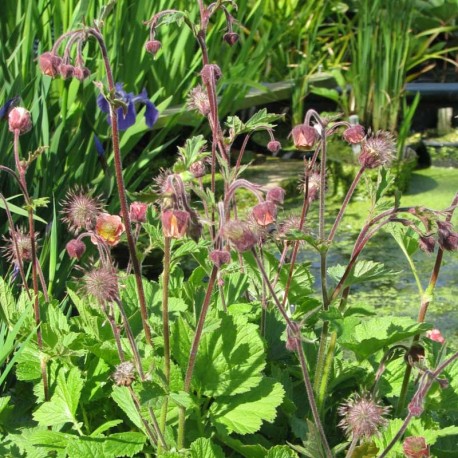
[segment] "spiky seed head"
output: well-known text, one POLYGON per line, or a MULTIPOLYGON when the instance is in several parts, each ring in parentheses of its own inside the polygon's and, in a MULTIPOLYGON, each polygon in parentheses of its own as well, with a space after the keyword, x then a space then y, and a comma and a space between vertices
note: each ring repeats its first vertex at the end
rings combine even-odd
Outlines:
POLYGON ((116 366, 116 369, 112 376, 114 381, 117 386, 124 386, 128 387, 132 385, 132 384, 135 379, 135 365, 131 362, 127 361, 123 362, 116 366))
POLYGON ((390 408, 385 406, 380 405, 368 394, 363 395, 355 394, 347 400, 344 404, 339 407, 338 412, 343 418, 338 425, 344 430, 348 437, 363 439, 369 439, 378 434, 379 430, 388 423, 384 416, 388 414, 390 408))
MULTIPOLYGON (((30 236, 31 235, 21 228, 16 228, 12 234, 10 232, 10 237, 2 237, 6 241, 6 245, 1 249, 4 253, 7 260, 17 265, 21 262, 28 262, 32 260, 32 244, 30 236)), ((37 233, 35 233, 35 240, 37 240, 37 233)))
POLYGON ((198 111, 205 117, 210 114, 210 105, 207 92, 202 86, 203 85, 198 85, 190 91, 187 101, 187 105, 189 109, 198 111))
POLYGON ((88 193, 79 188, 68 192, 65 199, 62 203, 63 208, 61 213, 63 214, 62 220, 69 228, 75 234, 82 230, 93 230, 98 216, 101 212, 103 207, 98 198, 93 197, 88 193))
POLYGON ((360 154, 358 160, 361 165, 368 169, 373 169, 382 166, 389 165, 393 159, 396 149, 395 139, 391 133, 386 131, 379 131, 368 137, 363 141, 360 154))
POLYGON ((104 304, 116 301, 119 299, 119 295, 118 280, 116 272, 113 267, 105 266, 100 266, 86 271, 83 276, 82 281, 82 288, 84 293, 95 298, 99 304, 104 304))
POLYGON ((403 443, 403 448, 404 454, 406 458, 429 458, 430 456, 429 446, 428 446, 424 437, 414 436, 410 436, 405 439, 403 443))

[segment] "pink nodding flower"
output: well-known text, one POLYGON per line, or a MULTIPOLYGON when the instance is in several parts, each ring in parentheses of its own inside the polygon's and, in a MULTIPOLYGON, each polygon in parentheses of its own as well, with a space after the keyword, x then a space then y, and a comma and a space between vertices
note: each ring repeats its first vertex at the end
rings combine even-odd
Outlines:
MULTIPOLYGON (((102 213, 97 217, 95 229, 96 234, 100 237, 110 246, 114 246, 118 244, 120 240, 121 236, 125 230, 125 227, 120 217, 116 215, 111 215, 107 213, 102 213)), ((97 241, 94 237, 92 242, 97 243, 97 241)))
POLYGON ((9 129, 12 133, 18 131, 20 135, 26 133, 32 129, 32 124, 31 115, 29 111, 22 107, 15 107, 9 112, 8 119, 9 129))
POLYGON ((426 337, 429 338, 429 339, 442 344, 445 342, 445 339, 441 333, 439 329, 433 329, 426 332, 426 337))
POLYGON ((148 207, 149 206, 145 203, 139 202, 134 202, 130 205, 129 214, 131 222, 136 223, 142 223, 146 222, 146 214, 148 207))
POLYGON ((167 210, 163 211, 161 217, 164 236, 177 239, 183 238, 188 228, 190 217, 189 213, 185 211, 175 210, 167 210))

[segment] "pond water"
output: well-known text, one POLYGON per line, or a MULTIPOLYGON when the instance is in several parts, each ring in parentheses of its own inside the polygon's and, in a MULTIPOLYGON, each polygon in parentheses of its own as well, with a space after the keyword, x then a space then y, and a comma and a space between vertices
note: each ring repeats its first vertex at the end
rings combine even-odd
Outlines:
MULTIPOLYGON (((385 315, 406 315, 416 319, 420 303, 420 298, 417 286, 406 259, 391 235, 383 231, 372 239, 360 256, 361 259, 383 262, 388 269, 398 272, 395 276, 380 281, 367 283, 353 288, 351 298, 352 303, 359 303, 385 315)), ((458 343, 458 252, 445 253, 434 297, 428 310, 427 320, 440 329, 448 340, 458 343)), ((401 199, 402 206, 420 205, 440 210, 448 207, 458 189, 458 168, 447 168, 432 167, 414 172, 408 191, 401 199)), ((356 196, 350 205, 339 229, 336 239, 337 245, 329 252, 328 265, 347 263, 354 242, 366 216, 369 204, 365 198, 356 196)), ((254 167, 253 179, 263 184, 272 183, 281 184, 297 175, 302 166, 301 161, 283 161, 279 163, 266 163, 254 167)), ((427 286, 435 260, 435 255, 428 255, 420 251, 413 256, 423 287, 427 286)), ((319 278, 319 259, 317 253, 311 249, 305 248, 300 252, 300 260, 311 262, 314 277, 319 278)), ((287 205, 287 213, 299 214, 301 204, 299 199, 292 199, 287 205)), ((315 233, 317 208, 311 207, 309 226, 315 233)), ((336 203, 329 205, 329 213, 336 215, 340 204, 336 203)), ((458 210, 452 220, 458 228, 458 210)))

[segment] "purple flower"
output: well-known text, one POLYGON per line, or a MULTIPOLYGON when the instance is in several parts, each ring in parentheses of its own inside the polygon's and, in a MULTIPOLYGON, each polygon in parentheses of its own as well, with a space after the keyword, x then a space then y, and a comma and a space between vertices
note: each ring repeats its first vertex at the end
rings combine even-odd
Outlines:
MULTIPOLYGON (((132 93, 127 93, 123 88, 123 83, 116 83, 116 89, 115 98, 120 100, 126 104, 127 109, 124 113, 123 108, 117 108, 118 122, 118 127, 120 131, 126 130, 130 127, 135 124, 136 116, 136 104, 141 103, 146 106, 145 117, 146 125, 151 129, 158 119, 159 113, 154 104, 149 100, 145 88, 140 94, 136 95, 132 93)), ((109 104, 103 95, 99 95, 97 99, 97 103, 100 109, 105 113, 109 114, 109 104)), ((110 124, 110 120, 108 117, 108 121, 110 124)))
POLYGON ((6 118, 10 110, 11 107, 12 109, 15 105, 15 103, 20 99, 18 98, 20 97, 16 96, 7 101, 4 105, 0 107, 0 119, 6 118))

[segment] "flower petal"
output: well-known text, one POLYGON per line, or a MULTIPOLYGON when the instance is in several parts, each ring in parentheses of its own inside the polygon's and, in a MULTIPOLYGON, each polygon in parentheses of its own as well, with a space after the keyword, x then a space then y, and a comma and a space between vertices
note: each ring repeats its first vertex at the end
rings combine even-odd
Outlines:
POLYGON ((145 119, 146 125, 150 128, 152 128, 157 121, 159 116, 159 112, 155 106, 152 102, 148 100, 148 101, 144 102, 146 106, 145 115, 145 119))
POLYGON ((97 98, 97 104, 101 111, 108 114, 109 112, 109 104, 108 102, 102 94, 99 94, 97 98))
POLYGON ((96 150, 99 157, 103 157, 105 155, 105 151, 102 143, 99 138, 95 135, 94 136, 94 141, 96 150))
POLYGON ((136 114, 135 107, 134 103, 130 102, 127 106, 127 111, 128 112, 124 113, 122 108, 117 109, 118 121, 118 127, 120 131, 126 130, 130 127, 135 124, 136 118, 136 114))

